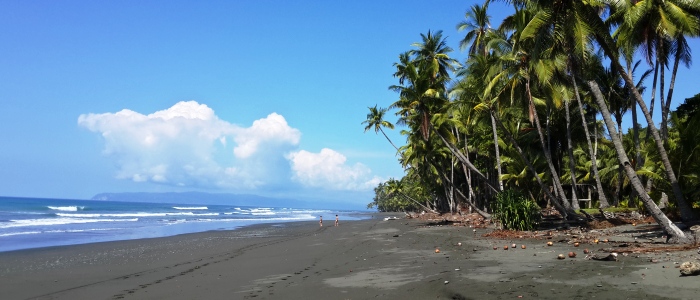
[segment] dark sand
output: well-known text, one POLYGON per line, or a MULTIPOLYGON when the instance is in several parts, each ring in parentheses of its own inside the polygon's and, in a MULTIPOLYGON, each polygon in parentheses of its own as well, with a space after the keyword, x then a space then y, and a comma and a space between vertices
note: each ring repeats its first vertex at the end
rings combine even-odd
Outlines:
POLYGON ((426 221, 404 219, 386 221, 378 216, 373 220, 341 222, 339 227, 327 226, 319 228, 317 222, 305 222, 254 226, 238 230, 200 233, 161 238, 57 247, 0 253, 0 299, 519 299, 700 299, 700 276, 680 277, 678 263, 699 258, 696 250, 666 253, 620 255, 619 262, 586 260, 582 251, 584 247, 597 251, 606 245, 586 245, 576 248, 570 243, 554 240, 554 246, 547 246, 543 240, 497 240, 481 237, 488 229, 478 229, 475 233, 470 227, 428 226, 426 221), (557 260, 557 254, 576 250, 578 258, 557 260), (518 249, 503 250, 503 246, 517 243, 518 249), (523 243, 528 249, 519 249, 523 243))

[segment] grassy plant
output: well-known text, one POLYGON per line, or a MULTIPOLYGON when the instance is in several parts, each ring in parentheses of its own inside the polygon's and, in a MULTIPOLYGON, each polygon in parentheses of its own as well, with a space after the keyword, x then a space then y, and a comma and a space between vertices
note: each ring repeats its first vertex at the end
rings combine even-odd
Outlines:
POLYGON ((540 207, 533 201, 529 199, 522 194, 514 190, 509 189, 497 194, 496 199, 492 206, 494 214, 494 219, 501 223, 504 229, 515 230, 534 230, 540 220, 540 207))

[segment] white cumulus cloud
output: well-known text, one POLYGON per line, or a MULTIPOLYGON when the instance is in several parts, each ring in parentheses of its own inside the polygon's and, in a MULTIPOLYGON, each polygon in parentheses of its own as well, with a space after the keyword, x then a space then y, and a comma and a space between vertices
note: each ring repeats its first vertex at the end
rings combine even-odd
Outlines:
POLYGON ((301 138, 301 132, 288 124, 283 116, 275 113, 254 121, 250 127, 244 127, 219 119, 211 108, 195 101, 182 101, 167 109, 155 112, 147 115, 127 109, 114 113, 92 113, 79 115, 78 125, 100 134, 104 143, 104 154, 113 160, 117 168, 116 178, 141 182, 148 182, 186 187, 215 188, 230 190, 251 190, 263 188, 288 189, 301 186, 341 190, 365 190, 373 188, 380 180, 371 177, 371 170, 362 164, 347 166, 345 156, 330 149, 323 149, 319 154, 297 149, 301 138))
POLYGON ((371 170, 363 164, 357 163, 351 166, 346 165, 346 157, 335 151, 324 147, 319 153, 313 153, 303 150, 292 153, 288 157, 290 161, 294 175, 294 179, 306 186, 342 190, 363 190, 373 188, 381 181, 379 178, 371 176, 371 170))

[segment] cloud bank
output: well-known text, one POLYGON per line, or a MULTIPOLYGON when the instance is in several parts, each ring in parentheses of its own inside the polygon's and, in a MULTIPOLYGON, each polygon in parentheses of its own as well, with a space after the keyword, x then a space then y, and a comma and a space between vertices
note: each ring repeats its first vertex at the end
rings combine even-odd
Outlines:
POLYGON ((141 182, 147 182, 193 188, 212 188, 228 190, 256 190, 268 188, 281 189, 316 188, 332 190, 370 190, 381 180, 372 176, 370 169, 361 164, 347 165, 345 156, 331 149, 323 149, 318 154, 298 149, 302 133, 288 124, 283 116, 275 113, 254 121, 250 127, 242 127, 218 118, 212 108, 194 101, 182 101, 167 109, 146 115, 127 109, 115 113, 83 114, 78 117, 78 125, 101 135, 104 145, 103 153, 114 161, 117 168, 116 178, 141 182))

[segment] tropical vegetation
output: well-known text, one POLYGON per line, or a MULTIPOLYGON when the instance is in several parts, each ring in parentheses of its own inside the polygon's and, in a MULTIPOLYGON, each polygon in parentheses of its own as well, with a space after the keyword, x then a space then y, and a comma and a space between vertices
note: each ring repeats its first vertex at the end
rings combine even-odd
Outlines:
POLYGON ((492 27, 488 1, 471 6, 456 26, 464 35, 458 47, 469 54, 463 62, 452 58, 453 51, 441 31, 428 31, 405 52, 399 54, 394 73, 397 83, 388 88, 397 93, 397 100, 387 108, 370 107, 364 130, 380 131, 393 144, 383 129, 394 129, 394 123, 386 121, 386 113, 393 112, 406 142, 397 149, 398 161, 406 172, 402 178, 388 180, 375 188, 375 198, 368 206, 384 211, 430 211, 442 213, 455 213, 467 210, 506 221, 532 220, 529 210, 535 207, 553 207, 564 219, 581 220, 580 205, 599 207, 636 207, 653 217, 669 235, 669 242, 686 242, 689 238, 668 218, 678 216, 684 223, 697 221, 700 202, 700 94, 688 99, 674 111, 669 111, 679 67, 691 64, 691 51, 686 40, 700 36, 700 0, 507 1, 513 12, 497 26, 492 27), (662 123, 654 123, 652 116, 657 101, 661 111, 662 123), (632 114, 632 128, 622 128, 622 118, 632 114), (512 207, 527 206, 528 212, 514 213, 512 207))

